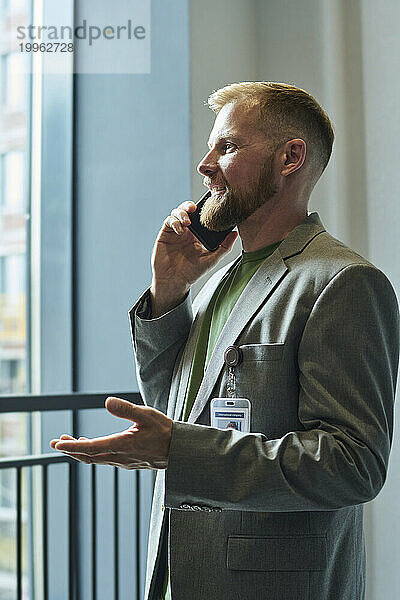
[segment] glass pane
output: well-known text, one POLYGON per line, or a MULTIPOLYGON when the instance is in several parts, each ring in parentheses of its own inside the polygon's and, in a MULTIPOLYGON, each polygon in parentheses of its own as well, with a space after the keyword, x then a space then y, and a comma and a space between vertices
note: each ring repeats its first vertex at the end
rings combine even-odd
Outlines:
MULTIPOLYGON (((23 394, 27 392, 27 364, 26 307, 27 285, 27 231, 29 204, 28 192, 29 186, 29 117, 30 101, 28 69, 23 69, 23 61, 31 59, 11 44, 10 30, 21 24, 25 25, 30 18, 30 2, 26 0, 1 0, 0 5, 0 140, 0 395, 23 394)), ((0 469, 0 598, 16 599, 16 500, 16 469, 0 469)), ((28 450, 27 415, 7 413, 0 416, 0 457, 24 455, 28 450)), ((28 498, 26 481, 27 473, 23 472, 22 497, 23 539, 23 599, 31 597, 28 588, 28 551, 27 516, 28 498)))
MULTIPOLYGON (((24 190, 25 153, 22 151, 9 151, 3 155, 3 163, 2 172, 4 173, 3 178, 2 203, 4 207, 24 215, 24 201, 25 197, 24 190)), ((24 231, 23 222, 21 222, 19 227, 24 231)))
MULTIPOLYGON (((30 17, 30 3, 26 0, 9 0, 1 3, 0 20, 0 27, 2 42, 0 49, 0 96, 1 100, 0 111, 0 376, 0 394, 19 394, 27 391, 26 307, 27 237, 26 233, 29 201, 27 195, 29 176, 28 163, 29 136, 28 123, 30 98, 29 91, 29 77, 21 66, 22 62, 31 58, 11 45, 10 27, 25 23, 30 17)), ((25 441, 18 435, 20 453, 25 453, 25 441)), ((0 455, 6 455, 1 437, 0 439, 0 455)), ((8 415, 1 418, 8 419, 8 415)))
MULTIPOLYGON (((0 568, 0 598, 3 600, 15 600, 17 597, 16 572, 17 548, 16 544, 17 522, 16 469, 5 469, 0 471, 1 496, 0 515, 0 555, 1 559, 0 568)), ((28 570, 28 537, 27 500, 28 496, 27 491, 27 471, 23 470, 21 481, 22 487, 21 491, 22 503, 22 569, 23 573, 22 586, 22 600, 28 600, 32 597, 29 591, 28 570)))

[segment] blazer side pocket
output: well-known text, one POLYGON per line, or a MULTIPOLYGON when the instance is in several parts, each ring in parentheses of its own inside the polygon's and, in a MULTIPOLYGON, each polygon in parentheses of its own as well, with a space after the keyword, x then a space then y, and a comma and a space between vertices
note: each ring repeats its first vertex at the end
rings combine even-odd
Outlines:
POLYGON ((283 355, 285 344, 283 343, 269 343, 264 344, 251 344, 239 345, 243 355, 243 361, 276 361, 281 360, 283 355))
POLYGON ((327 565, 327 541, 324 535, 303 535, 301 536, 266 536, 260 537, 248 536, 228 536, 227 555, 227 568, 231 570, 250 571, 320 571, 325 569, 327 565))

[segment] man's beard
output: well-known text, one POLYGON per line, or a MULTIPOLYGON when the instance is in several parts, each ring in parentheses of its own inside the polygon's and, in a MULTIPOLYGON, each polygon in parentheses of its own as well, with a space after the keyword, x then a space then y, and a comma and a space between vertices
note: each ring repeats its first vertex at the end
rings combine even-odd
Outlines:
POLYGON ((273 156, 269 156, 266 160, 261 170, 258 180, 250 186, 244 191, 235 190, 234 188, 228 189, 221 195, 213 195, 206 200, 203 206, 200 216, 200 223, 212 231, 222 231, 242 223, 266 202, 272 199, 278 191, 273 181, 273 156))

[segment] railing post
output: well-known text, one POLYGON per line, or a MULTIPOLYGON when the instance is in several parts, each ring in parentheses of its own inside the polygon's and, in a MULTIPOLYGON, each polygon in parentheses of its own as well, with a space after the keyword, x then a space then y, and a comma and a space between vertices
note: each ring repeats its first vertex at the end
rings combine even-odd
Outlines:
POLYGON ((42 523, 43 529, 42 533, 43 541, 43 596, 44 600, 48 600, 48 465, 42 465, 42 502, 43 512, 42 523))
POLYGON ((97 512, 96 489, 96 466, 91 464, 91 498, 92 504, 91 508, 92 514, 92 600, 96 600, 97 598, 97 530, 97 518, 96 510, 97 512))
POLYGON ((116 466, 114 469, 114 581, 115 583, 114 600, 119 600, 119 488, 118 473, 118 469, 116 466))
POLYGON ((137 572, 136 581, 136 592, 137 600, 140 600, 140 596, 141 580, 140 575, 141 559, 141 551, 140 528, 141 511, 140 498, 140 470, 135 470, 136 482, 136 574, 137 572))
POLYGON ((22 600, 22 494, 21 467, 17 467, 16 472, 17 510, 16 514, 17 518, 17 566, 17 599, 22 600))
POLYGON ((78 554, 79 546, 77 520, 78 522, 77 491, 77 475, 78 464, 72 461, 69 465, 69 600, 79 600, 79 582, 78 578, 79 568, 79 558, 78 554))

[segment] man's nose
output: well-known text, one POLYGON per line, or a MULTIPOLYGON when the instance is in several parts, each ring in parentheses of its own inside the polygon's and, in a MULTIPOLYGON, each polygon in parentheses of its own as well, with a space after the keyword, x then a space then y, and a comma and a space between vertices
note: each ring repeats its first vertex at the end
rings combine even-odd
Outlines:
POLYGON ((197 170, 201 175, 211 177, 216 171, 218 167, 215 158, 212 151, 209 151, 204 157, 197 167, 197 170))

